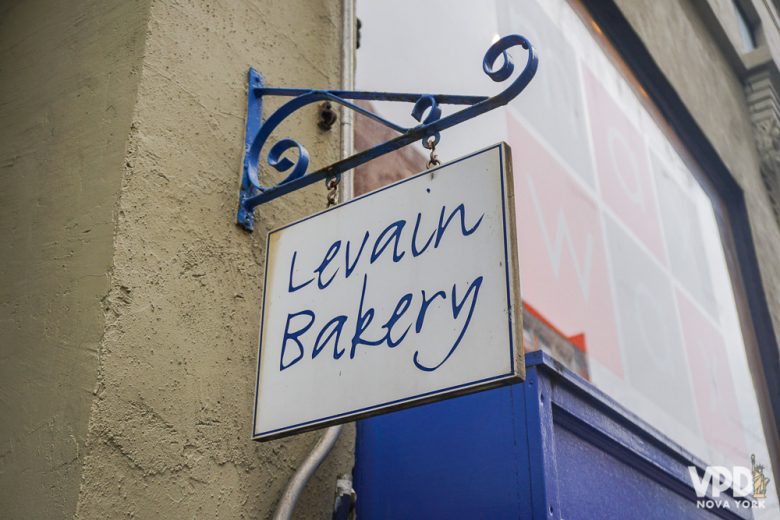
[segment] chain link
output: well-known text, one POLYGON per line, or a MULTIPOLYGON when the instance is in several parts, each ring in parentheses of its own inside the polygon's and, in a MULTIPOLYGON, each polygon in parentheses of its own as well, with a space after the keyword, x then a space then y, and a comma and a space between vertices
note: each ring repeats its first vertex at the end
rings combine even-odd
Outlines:
POLYGON ((339 176, 334 176, 332 177, 326 178, 325 183, 328 190, 327 197, 327 202, 326 207, 331 207, 336 205, 337 203, 338 194, 337 190, 339 185, 339 176))
MULTIPOLYGON (((328 191, 326 201, 327 199, 326 207, 336 206, 338 197, 339 176, 332 177, 326 178, 325 183, 328 191)), ((435 151, 435 140, 432 136, 428 141, 430 148, 430 155, 429 160, 426 165, 427 170, 432 168, 441 164, 435 151)))
POLYGON ((426 165, 426 169, 430 169, 435 166, 439 166, 441 163, 438 158, 437 154, 435 152, 436 145, 436 141, 434 137, 430 137, 428 140, 430 151, 430 156, 429 160, 426 165))

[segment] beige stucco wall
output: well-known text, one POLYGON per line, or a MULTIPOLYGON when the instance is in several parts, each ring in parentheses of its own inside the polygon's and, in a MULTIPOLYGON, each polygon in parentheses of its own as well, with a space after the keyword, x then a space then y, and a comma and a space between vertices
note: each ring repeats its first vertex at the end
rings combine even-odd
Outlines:
MULTIPOLYGON (((324 186, 315 186, 259 209, 255 234, 247 234, 234 225, 243 148, 247 68, 254 65, 275 86, 337 87, 340 77, 340 0, 226 0, 218 2, 86 0, 5 2, 0 8, 0 374, 0 518, 268 518, 287 481, 321 434, 317 432, 259 445, 250 440, 265 234, 270 229, 320 209, 326 203, 324 186)), ((332 456, 324 463, 300 501, 296 518, 330 518, 337 474, 352 470, 354 429, 347 427, 332 456)), ((323 132, 317 128, 314 107, 281 128, 280 134, 302 139, 317 166, 338 158, 339 131, 323 132)))
MULTIPOLYGON (((269 86, 337 86, 340 77, 341 3, 335 0, 226 0, 219 2, 154 1, 151 6, 144 58, 121 187, 110 290, 106 303, 106 332, 101 345, 98 389, 91 416, 78 508, 78 518, 268 518, 286 482, 322 433, 318 432, 259 445, 250 439, 266 231, 325 207, 325 186, 317 185, 258 209, 255 234, 247 234, 234 224, 243 149, 247 69, 251 65, 263 73, 269 86)), ((297 511, 300 518, 330 518, 337 473, 351 471, 353 431, 349 429, 305 493, 297 511)), ((277 135, 301 138, 317 165, 337 159, 339 131, 323 132, 316 127, 316 109, 305 110, 277 135)))
POLYGON ((104 328, 102 299, 108 294, 116 207, 144 37, 147 2, 118 0, 27 0, 0 3, 0 517, 7 519, 71 518, 75 511, 89 415, 97 376, 97 351, 104 328))

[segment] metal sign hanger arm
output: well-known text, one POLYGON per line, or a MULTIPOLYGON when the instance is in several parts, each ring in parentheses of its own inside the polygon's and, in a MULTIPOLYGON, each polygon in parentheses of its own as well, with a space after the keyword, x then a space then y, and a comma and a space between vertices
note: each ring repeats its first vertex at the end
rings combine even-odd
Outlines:
POLYGON ((265 87, 259 74, 252 68, 249 72, 249 84, 246 144, 237 223, 250 232, 254 221, 253 209, 257 206, 322 180, 335 176, 420 139, 426 148, 436 144, 441 131, 508 103, 524 89, 535 75, 538 65, 538 59, 530 42, 521 35, 508 35, 495 42, 486 52, 483 62, 483 70, 493 81, 503 82, 513 74, 514 66, 506 51, 518 45, 527 51, 527 61, 521 73, 507 88, 493 97, 475 96, 304 89, 265 87), (309 163, 309 154, 301 144, 290 138, 281 139, 272 146, 267 157, 268 164, 281 172, 291 171, 282 181, 273 186, 262 186, 259 177, 259 162, 262 149, 273 131, 283 120, 302 107, 319 101, 330 101, 340 104, 396 131, 401 135, 311 173, 306 173, 309 163), (347 100, 359 100, 415 102, 411 115, 422 124, 411 128, 400 126, 347 100), (262 98, 267 95, 294 97, 262 122, 262 98), (442 119, 440 104, 470 105, 442 119), (294 148, 298 150, 297 162, 281 156, 284 152, 294 148), (503 63, 494 70, 499 57, 503 58, 503 63))

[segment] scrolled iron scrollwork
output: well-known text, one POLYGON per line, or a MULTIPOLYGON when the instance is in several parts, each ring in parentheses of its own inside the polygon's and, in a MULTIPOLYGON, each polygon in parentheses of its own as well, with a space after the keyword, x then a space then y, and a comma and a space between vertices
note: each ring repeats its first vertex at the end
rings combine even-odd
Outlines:
MULTIPOLYGON (((411 113, 412 117, 423 125, 427 125, 433 123, 441 118, 441 110, 434 96, 430 95, 423 95, 416 101, 411 113), (423 117, 427 109, 427 116, 423 117)), ((421 142, 424 147, 429 149, 433 146, 437 145, 440 139, 440 131, 431 135, 423 137, 421 142), (433 141, 429 141, 432 137, 433 141)))
POLYGON ((268 155, 268 164, 273 167, 278 171, 283 172, 292 168, 292 171, 281 183, 289 182, 303 176, 308 168, 309 160, 309 155, 307 150, 295 140, 287 138, 275 143, 271 148, 268 155), (293 148, 297 148, 298 152, 298 160, 294 164, 290 159, 280 156, 286 151, 293 148))
POLYGON ((519 46, 527 51, 527 59, 523 70, 511 84, 493 97, 325 90, 270 88, 263 86, 262 79, 256 71, 250 69, 246 143, 238 218, 238 223, 251 232, 253 225, 253 209, 258 205, 328 177, 336 176, 368 161, 407 145, 419 139, 427 149, 438 143, 441 131, 505 104, 522 92, 535 75, 538 65, 538 59, 532 45, 525 37, 513 34, 501 38, 489 47, 483 59, 483 70, 494 82, 504 82, 512 76, 515 67, 507 51, 511 48, 519 46), (286 118, 304 106, 321 101, 328 101, 339 104, 398 132, 399 136, 311 173, 307 173, 310 160, 307 150, 297 141, 289 137, 281 139, 270 148, 267 157, 268 164, 280 172, 292 171, 275 186, 264 186, 259 180, 259 163, 261 152, 272 133, 286 118), (351 99, 414 102, 411 115, 420 125, 409 128, 394 123, 349 101, 351 99), (261 121, 262 97, 268 95, 294 97, 279 108, 265 121, 261 121), (442 117, 441 104, 457 104, 469 106, 446 117, 442 117), (296 161, 282 155, 293 148, 299 152, 296 161))

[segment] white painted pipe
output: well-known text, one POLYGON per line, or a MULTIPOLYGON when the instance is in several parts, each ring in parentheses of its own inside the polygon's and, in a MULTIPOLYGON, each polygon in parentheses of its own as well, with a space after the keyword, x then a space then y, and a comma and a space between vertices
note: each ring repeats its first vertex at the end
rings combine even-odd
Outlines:
MULTIPOLYGON (((298 500, 303 490, 314 473, 330 452, 338 439, 342 429, 341 425, 329 427, 290 480, 280 500, 273 518, 277 520, 289 520, 292 516, 298 500)), ((342 0, 342 63, 341 90, 354 90, 354 80, 356 28, 355 0, 342 0)), ((353 114, 351 110, 342 107, 340 130, 342 159, 352 155, 354 145, 353 114)), ((343 172, 339 185, 339 202, 350 200, 353 196, 353 171, 343 172)))
MULTIPOLYGON (((342 34, 342 56, 341 89, 346 90, 354 90, 356 37, 357 30, 355 8, 355 0, 342 0, 343 19, 342 34)), ((341 157, 345 158, 353 155, 354 143, 354 129, 353 125, 354 117, 353 111, 342 106, 340 127, 341 147, 341 157)), ((353 198, 353 169, 341 174, 341 180, 339 186, 339 201, 344 202, 353 198)))
POLYGON ((314 473, 330 452, 338 439, 341 432, 342 426, 337 424, 337 426, 329 427, 290 480, 280 500, 273 518, 276 520, 289 520, 292 516, 298 500, 303 490, 314 473))

